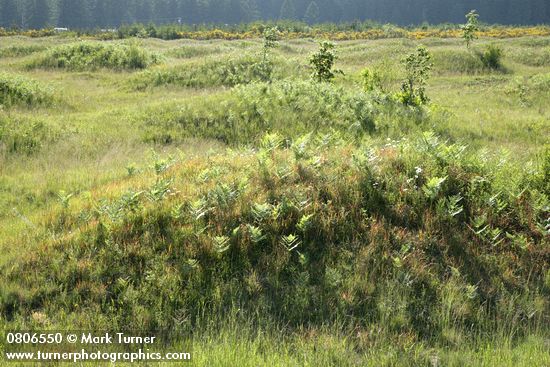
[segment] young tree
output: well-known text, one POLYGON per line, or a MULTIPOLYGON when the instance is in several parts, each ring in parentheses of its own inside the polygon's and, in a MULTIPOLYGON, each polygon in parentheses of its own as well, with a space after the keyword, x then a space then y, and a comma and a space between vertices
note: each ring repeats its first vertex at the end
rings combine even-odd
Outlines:
POLYGON ((229 23, 233 24, 237 24, 243 21, 244 20, 243 9, 241 2, 241 0, 229 0, 228 7, 226 10, 226 13, 224 17, 229 23))
POLYGON ((424 46, 419 46, 416 51, 407 56, 403 61, 407 76, 402 85, 402 92, 398 95, 404 105, 417 106, 430 102, 425 92, 425 88, 429 74, 433 66, 431 59, 431 55, 424 46))
POLYGON ((306 12, 304 16, 304 21, 309 24, 314 24, 319 22, 319 18, 320 14, 319 8, 316 2, 312 1, 307 8, 306 12))
POLYGON ((315 81, 320 82, 330 82, 334 78, 336 73, 344 74, 341 70, 332 70, 337 57, 334 51, 334 44, 329 42, 324 41, 320 43, 320 47, 319 51, 311 55, 309 62, 313 69, 312 77, 315 81))
POLYGON ((51 14, 49 2, 48 0, 30 0, 29 2, 28 27, 35 29, 41 29, 47 26, 50 20, 51 14))
POLYGON ((241 3, 242 8, 244 17, 244 21, 251 22, 260 19, 260 14, 257 1, 255 0, 243 0, 241 3))
POLYGON ((147 23, 151 21, 152 19, 152 5, 150 0, 140 0, 137 4, 136 12, 136 16, 137 22, 142 23, 147 23))
POLYGON ((479 25, 478 27, 479 22, 478 20, 479 16, 475 10, 472 10, 466 15, 467 23, 461 26, 463 33, 463 38, 466 42, 467 48, 469 48, 474 39, 478 39, 477 38, 476 32, 479 31, 479 25))
POLYGON ((262 81, 271 82, 274 66, 273 62, 270 56, 271 50, 276 47, 277 47, 279 38, 279 32, 277 27, 265 29, 263 33, 264 41, 260 62, 255 64, 255 72, 262 81))
POLYGON ((58 26, 62 27, 75 28, 83 28, 88 26, 89 17, 89 13, 88 4, 85 0, 60 0, 59 5, 58 14, 59 12, 58 21, 58 26))
POLYGON ((280 14, 280 19, 287 20, 292 20, 296 18, 296 10, 295 5, 293 0, 284 0, 284 1, 281 7, 280 14))
POLYGON ((183 22, 191 24, 197 22, 198 12, 197 0, 183 0, 182 5, 181 3, 182 14, 182 18, 183 22))
POLYGON ((22 21, 21 12, 16 0, 3 0, 0 9, 0 26, 5 27, 16 27, 20 26, 22 21))

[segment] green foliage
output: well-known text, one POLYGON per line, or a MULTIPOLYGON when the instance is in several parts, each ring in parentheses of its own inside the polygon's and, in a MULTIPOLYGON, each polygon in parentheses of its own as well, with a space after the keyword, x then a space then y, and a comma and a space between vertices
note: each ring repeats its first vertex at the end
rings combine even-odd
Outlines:
POLYGON ((279 32, 275 26, 274 28, 265 28, 263 35, 263 45, 261 55, 261 60, 254 65, 254 71, 255 73, 261 81, 271 81, 274 67, 274 64, 270 56, 271 49, 272 49, 278 46, 279 32))
POLYGON ((539 47, 541 48, 530 49, 526 49, 512 50, 511 55, 510 55, 513 60, 520 63, 524 65, 535 67, 546 67, 550 66, 550 47, 539 47))
POLYGON ((222 86, 226 86, 230 87, 241 84, 248 84, 266 74, 260 74, 257 65, 257 60, 253 57, 246 56, 237 59, 219 60, 213 59, 185 65, 173 67, 161 67, 149 69, 135 75, 129 81, 129 85, 132 89, 143 90, 154 87, 169 86, 200 88, 222 86))
POLYGON ((476 32, 480 31, 479 30, 479 15, 476 10, 472 10, 466 15, 467 23, 461 26, 463 33, 463 38, 466 42, 467 48, 470 48, 471 43, 477 38, 476 32))
POLYGON ((505 90, 507 94, 515 96, 519 99, 520 105, 524 107, 530 107, 536 104, 544 105, 550 96, 550 73, 544 73, 540 74, 536 74, 530 77, 518 77, 511 81, 505 90))
POLYGON ((182 46, 173 48, 165 52, 164 55, 180 59, 188 59, 200 57, 204 57, 224 51, 222 47, 206 47, 203 45, 197 46, 185 45, 182 46))
POLYGON ((425 87, 431 70, 433 66, 431 54, 428 51, 424 46, 419 46, 416 51, 408 55, 403 61, 406 72, 406 79, 402 85, 402 91, 398 96, 402 103, 411 106, 419 106, 425 104, 429 101, 425 91, 425 87))
POLYGON ((31 107, 32 106, 47 106, 52 104, 54 100, 52 89, 45 87, 41 84, 31 79, 18 75, 0 72, 0 106, 4 106, 9 107, 15 105, 31 107))
POLYGON ((434 72, 441 74, 466 74, 471 75, 482 74, 487 71, 485 66, 481 60, 475 53, 464 50, 444 50, 444 51, 433 52, 434 72))
POLYGON ((382 79, 379 73, 375 70, 372 70, 367 68, 362 71, 361 76, 363 80, 363 86, 366 91, 369 91, 380 90, 383 88, 382 83, 382 79))
POLYGON ((194 100, 180 104, 176 107, 162 107, 149 110, 137 117, 139 123, 143 126, 144 138, 148 141, 179 141, 186 137, 197 136, 217 139, 232 145, 247 144, 259 138, 266 128, 286 136, 293 136, 313 132, 329 132, 337 130, 352 138, 376 131, 376 118, 380 109, 393 108, 390 100, 380 104, 371 96, 359 91, 349 91, 328 83, 319 84, 309 81, 286 80, 269 83, 255 83, 237 86, 231 93, 231 97, 202 99, 198 102, 194 100), (170 138, 166 139, 168 133, 170 138))
MULTIPOLYGON (((417 47, 411 39, 340 43, 341 63, 351 74, 332 83, 313 83, 300 68, 301 55, 316 46, 308 39, 285 40, 270 57, 275 66, 271 82, 256 82, 253 65, 261 59, 253 51, 262 44, 255 41, 170 42, 143 40, 143 47, 177 57, 173 50, 183 50, 180 59, 167 58, 170 65, 132 74, 98 70, 69 74, 58 70, 21 70, 27 60, 3 60, 3 67, 53 84, 63 92, 64 103, 35 111, 17 107, 0 110, 0 327, 10 330, 96 329, 101 330, 170 330, 193 335, 194 363, 198 365, 479 365, 528 366, 534 362, 548 365, 547 346, 550 279, 548 260, 550 152, 547 148, 550 78, 545 65, 529 67, 516 56, 524 49, 544 58, 544 39, 499 40, 511 59, 510 74, 490 75, 477 57, 450 39, 426 39, 434 53, 435 69, 444 72, 432 81, 435 104, 412 109, 386 93, 399 87, 398 56, 417 47), (123 87, 143 83, 143 90, 158 84, 144 78, 151 71, 171 75, 158 83, 175 87, 138 93, 123 87), (370 71, 364 91, 360 70, 367 64, 370 71)), ((44 47, 71 42, 60 36, 26 42, 44 47)), ((179 25, 150 28, 166 31, 161 37, 178 37, 179 25)), ((6 44, 22 42, 19 38, 7 37, 6 44)))
POLYGON ((334 64, 337 58, 336 54, 334 52, 334 44, 326 41, 320 42, 320 47, 319 51, 311 55, 309 61, 310 64, 313 69, 312 77, 315 81, 320 82, 329 82, 333 80, 336 74, 344 74, 339 70, 333 70, 334 64))
POLYGON ((143 90, 156 87, 167 86, 200 88, 224 86, 231 87, 242 84, 248 84, 254 81, 270 82, 275 78, 280 79, 297 73, 290 64, 284 60, 276 59, 270 52, 277 44, 278 33, 276 29, 269 29, 266 34, 263 47, 260 55, 245 54, 236 57, 232 55, 221 59, 217 57, 206 58, 171 67, 160 66, 155 68, 150 68, 131 77, 128 82, 129 88, 137 90, 143 90), (281 66, 275 68, 276 64, 281 66))
POLYGON ((118 70, 125 70, 144 69, 151 65, 160 63, 160 56, 154 53, 149 52, 134 43, 128 45, 124 44, 110 44, 104 43, 83 41, 78 43, 54 47, 43 55, 31 61, 27 66, 29 68, 53 68, 66 69, 72 71, 94 70, 102 68, 118 70))
POLYGON ((4 48, 0 48, 0 58, 17 57, 21 57, 30 55, 39 52, 46 50, 46 46, 36 45, 12 45, 4 48))
MULTIPOLYGON (((170 173, 187 179, 174 180, 153 174, 154 183, 141 190, 131 188, 117 196, 95 199, 92 223, 72 208, 77 205, 77 196, 60 193, 61 209, 50 221, 56 223, 63 217, 60 232, 75 234, 55 237, 44 236, 37 252, 21 256, 15 265, 3 266, 0 309, 8 319, 19 318, 36 309, 47 315, 60 315, 61 309, 73 320, 101 309, 94 319, 85 318, 90 327, 108 320, 111 328, 125 327, 142 330, 165 328, 180 332, 193 330, 213 321, 200 315, 213 315, 238 305, 241 313, 293 327, 326 325, 347 316, 350 328, 368 330, 376 325, 382 341, 407 333, 420 342, 463 340, 467 344, 481 335, 540 327, 548 315, 546 292, 548 260, 537 255, 548 245, 544 229, 530 225, 543 219, 547 210, 535 203, 541 192, 535 185, 529 186, 530 195, 519 197, 507 194, 523 187, 498 182, 495 178, 507 169, 502 163, 481 162, 478 155, 455 145, 443 143, 432 133, 374 150, 369 144, 349 145, 342 141, 323 146, 311 145, 311 156, 324 155, 328 158, 308 170, 307 160, 293 160, 293 149, 282 146, 282 137, 270 134, 263 138, 262 150, 247 157, 247 162, 261 161, 267 152, 272 165, 288 164, 297 175, 275 186, 260 178, 264 174, 253 164, 234 161, 242 152, 221 155, 206 163, 188 162, 173 168, 170 173), (197 187, 203 169, 233 162, 232 171, 221 175, 210 185, 197 187), (234 178, 241 176, 249 178, 245 186, 234 178), (530 317, 517 318, 517 312, 526 312, 530 317), (47 278, 48 288, 36 289, 47 278), (17 280, 19 292, 8 285, 17 280), (494 317, 502 321, 496 324, 488 320, 494 317)), ((321 136, 310 136, 299 141, 316 140, 321 136)), ((525 178, 532 181, 532 172, 524 171, 525 178)))
POLYGON ((30 155, 38 152, 44 145, 48 145, 58 140, 62 134, 60 130, 36 118, 26 118, 12 117, 0 112, 0 153, 30 155))
POLYGON ((493 70, 500 70, 503 68, 501 60, 503 56, 503 52, 502 48, 496 45, 492 44, 487 46, 486 46, 485 50, 477 53, 479 58, 483 64, 486 69, 493 70))

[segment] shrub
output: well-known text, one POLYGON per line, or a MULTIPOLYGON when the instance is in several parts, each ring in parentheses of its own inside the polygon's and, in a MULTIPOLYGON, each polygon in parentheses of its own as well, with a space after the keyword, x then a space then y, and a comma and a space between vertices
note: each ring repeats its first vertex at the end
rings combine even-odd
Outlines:
POLYGON ((276 27, 274 28, 268 28, 264 30, 263 39, 263 45, 260 58, 260 61, 255 64, 254 67, 255 74, 257 74, 260 80, 265 81, 271 81, 274 67, 274 63, 271 59, 271 49, 272 49, 278 46, 279 32, 276 27))
POLYGON ((382 89, 382 79, 379 73, 375 70, 370 69, 366 68, 361 72, 361 76, 363 80, 363 86, 366 91, 372 91, 382 89))
POLYGON ((4 114, 0 113, 0 153, 29 155, 38 152, 45 143, 49 143, 57 140, 61 132, 40 120, 31 118, 17 118, 8 116, 4 114))
POLYGON ((503 51, 501 47, 491 44, 486 47, 484 51, 477 53, 479 58, 483 64, 487 69, 494 70, 500 70, 503 68, 501 60, 503 55, 503 51))
POLYGON ((51 89, 43 86, 39 83, 33 80, 21 76, 0 72, 0 105, 9 107, 13 105, 35 106, 42 105, 50 105, 53 101, 53 94, 51 89))
POLYGON ((429 100, 425 92, 425 86, 431 70, 433 66, 431 59, 431 55, 424 46, 419 46, 416 51, 407 56, 403 61, 407 75, 405 80, 402 85, 402 91, 398 96, 404 105, 417 106, 427 103, 429 100))
POLYGON ((509 83, 505 90, 506 93, 510 95, 514 95, 518 97, 521 105, 525 107, 527 106, 531 106, 533 102, 539 101, 542 105, 546 105, 548 98, 550 95, 550 73, 544 73, 542 74, 536 74, 530 77, 518 77, 509 83))
POLYGON ((313 69, 312 77, 315 81, 320 82, 328 82, 332 81, 337 73, 343 74, 340 70, 332 70, 337 57, 333 50, 334 48, 334 44, 329 42, 320 42, 320 47, 319 51, 310 56, 309 62, 313 69))
POLYGON ((118 70, 124 70, 143 69, 160 62, 160 58, 157 54, 149 52, 140 47, 135 42, 128 45, 124 44, 109 44, 97 42, 90 42, 86 41, 67 45, 58 46, 51 49, 45 54, 28 63, 28 68, 59 68, 74 71, 92 70, 103 68, 118 70))

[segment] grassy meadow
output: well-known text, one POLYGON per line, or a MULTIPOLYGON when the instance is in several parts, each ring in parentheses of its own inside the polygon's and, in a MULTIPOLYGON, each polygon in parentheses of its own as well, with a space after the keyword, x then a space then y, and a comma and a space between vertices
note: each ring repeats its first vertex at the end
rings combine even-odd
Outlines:
POLYGON ((335 42, 336 68, 342 70, 330 84, 312 81, 308 57, 320 47, 314 39, 282 39, 270 55, 274 68, 271 82, 258 81, 256 67, 261 57, 263 40, 187 40, 133 39, 110 41, 83 41, 69 37, 36 38, 13 36, 0 37, 0 329, 75 330, 169 330, 193 335, 193 365, 206 366, 549 366, 550 354, 550 37, 479 38, 469 50, 460 38, 353 40, 335 42), (401 60, 422 44, 430 51, 434 65, 425 90, 431 102, 421 107, 405 106, 394 98, 406 76, 401 60), (502 66, 490 70, 476 54, 491 44, 503 49, 502 66), (376 89, 365 87, 363 69, 375 70, 380 82, 376 89))

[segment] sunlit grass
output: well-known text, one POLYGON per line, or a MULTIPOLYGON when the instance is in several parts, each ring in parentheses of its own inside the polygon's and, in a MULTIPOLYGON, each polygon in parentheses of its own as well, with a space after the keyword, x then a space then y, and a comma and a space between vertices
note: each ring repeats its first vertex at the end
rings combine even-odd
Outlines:
MULTIPOLYGON (((142 40, 140 48, 163 56, 158 70, 168 70, 178 78, 180 72, 200 80, 197 84, 172 82, 135 89, 127 87, 147 73, 104 69, 67 72, 63 70, 25 69, 32 59, 46 56, 48 47, 64 47, 75 40, 54 37, 33 39, 18 36, 1 39, 0 66, 11 75, 21 75, 51 89, 54 103, 43 105, 12 104, 1 106, 0 117, 11 124, 0 125, 0 264, 10 270, 45 244, 69 243, 85 231, 94 229, 95 221, 79 226, 78 215, 104 198, 117 200, 129 190, 149 190, 159 180, 152 172, 157 157, 177 157, 177 163, 168 171, 175 175, 180 197, 198 199, 201 193, 214 189, 220 176, 227 184, 253 175, 250 185, 258 190, 247 199, 252 204, 267 202, 280 190, 284 177, 297 175, 313 183, 298 187, 294 191, 319 189, 319 198, 326 198, 338 191, 329 184, 337 179, 348 179, 346 187, 351 187, 348 168, 361 152, 368 158, 371 151, 393 163, 383 167, 391 178, 405 165, 418 158, 412 153, 401 162, 397 158, 404 153, 391 147, 418 138, 425 131, 434 131, 444 142, 468 146, 469 151, 479 151, 480 161, 504 162, 493 184, 502 189, 521 186, 520 170, 539 172, 540 155, 550 138, 549 72, 546 38, 482 39, 474 46, 480 49, 493 42, 504 48, 504 73, 484 70, 459 39, 424 38, 437 35, 420 33, 406 39, 338 41, 338 65, 346 74, 336 79, 334 87, 311 87, 307 81, 311 74, 306 57, 318 47, 311 39, 283 40, 276 50, 275 81, 270 85, 246 85, 231 90, 232 85, 199 74, 224 65, 226 60, 247 54, 252 59, 262 43, 257 40, 230 41, 142 40), (421 42, 437 56, 427 92, 433 101, 421 114, 385 101, 376 107, 375 129, 359 136, 343 126, 369 109, 352 104, 363 99, 372 104, 377 97, 363 95, 360 73, 366 67, 382 70, 387 93, 398 92, 403 75, 400 60, 421 42), (338 147, 326 148, 319 142, 319 151, 287 172, 284 167, 295 155, 306 154, 297 146, 283 153, 279 166, 271 166, 274 155, 257 153, 261 146, 273 144, 284 150, 313 126, 321 125, 320 134, 333 134, 336 127, 338 147), (316 164, 334 163, 332 174, 317 182, 313 180, 319 172, 316 164), (266 131, 282 133, 281 142, 259 143, 266 131), (29 137, 40 140, 24 149, 8 148, 29 137), (199 126, 206 115, 219 131, 199 126), (62 191, 71 195, 66 209, 60 196, 62 191), (292 91, 279 79, 289 79, 296 90, 292 91), (261 171, 261 162, 271 169, 269 176, 261 171), (232 121, 233 131, 225 131, 226 122, 232 121), (204 57, 217 63, 204 64, 204 57)), ((449 315, 437 314, 446 326, 441 341, 414 339, 409 333, 376 335, 377 329, 348 329, 341 325, 325 325, 294 329, 269 321, 264 329, 241 321, 211 319, 216 328, 199 331, 194 341, 193 365, 216 366, 300 365, 433 366, 548 366, 549 335, 542 316, 535 328, 518 337, 505 324, 490 337, 468 335, 465 330, 457 330, 449 315)), ((397 289, 387 293, 397 300, 385 317, 388 325, 408 324, 397 304, 403 295, 397 289)), ((407 220, 434 221, 432 214, 410 211, 407 220)), ((521 302, 538 302, 547 293, 522 295, 521 302)), ((173 207, 150 208, 152 216, 171 213, 173 207)), ((340 211, 328 213, 325 225, 339 219, 340 211)), ((528 198, 534 207, 544 204, 544 196, 528 198)), ((246 213, 246 204, 222 215, 246 213)), ((435 189, 447 173, 441 173, 433 179, 435 189)), ((372 231, 381 230, 385 224, 372 222, 372 231)), ((340 202, 323 202, 324 208, 345 204, 340 202)), ((346 281, 362 282, 361 273, 346 281)), ((248 282, 253 288, 256 275, 251 274, 248 282)), ((506 273, 506 281, 513 281, 516 275, 506 273)), ((363 292, 374 286, 365 280, 363 292)), ((108 325, 106 318, 92 321, 108 325)), ((521 322, 511 317, 503 323, 521 322)), ((511 215, 502 222, 518 219, 511 215)), ((402 259, 390 260, 399 266, 402 259)), ((459 299, 464 294, 448 294, 459 299)))

